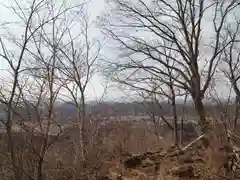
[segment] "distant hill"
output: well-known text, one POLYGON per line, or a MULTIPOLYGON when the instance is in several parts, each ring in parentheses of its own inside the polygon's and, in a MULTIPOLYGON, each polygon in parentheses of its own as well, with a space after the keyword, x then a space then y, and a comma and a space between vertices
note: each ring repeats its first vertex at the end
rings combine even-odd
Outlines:
MULTIPOLYGON (((87 115, 91 115, 114 116, 144 116, 154 113, 155 116, 172 116, 172 106, 165 102, 160 103, 162 104, 155 104, 151 102, 142 103, 138 102, 131 102, 127 103, 119 102, 109 102, 95 103, 94 102, 86 104, 86 111, 87 115)), ((55 109, 57 116, 58 120, 63 121, 67 121, 68 119, 76 117, 76 107, 73 102, 65 102, 63 103, 56 103, 55 109)), ((185 106, 183 103, 179 103, 175 106, 177 106, 177 116, 182 116, 184 108, 185 108, 184 114, 191 116, 195 116, 197 115, 193 104, 189 103, 185 106)), ((30 118, 36 118, 36 110, 29 105, 29 107, 18 107, 17 112, 26 120, 30 118)), ((220 115, 221 107, 211 104, 205 104, 207 112, 208 113, 218 116, 220 115)), ((0 116, 4 117, 5 112, 4 111, 4 106, 0 104, 0 116)), ((228 107, 229 110, 234 110, 230 104, 228 107)), ((43 108, 42 110, 48 113, 43 108)))
MULTIPOLYGON (((87 104, 86 106, 87 114, 102 114, 116 116, 138 116, 149 115, 149 113, 153 113, 157 116, 171 116, 172 114, 172 107, 170 104, 166 103, 161 103, 160 105, 152 103, 147 103, 143 104, 139 102, 126 103, 118 102, 111 103, 105 102, 98 104, 87 104)), ((61 104, 57 107, 58 110, 62 112, 63 116, 66 117, 74 116, 75 113, 76 115, 76 108, 73 103, 69 102, 61 104)), ((187 114, 191 116, 197 116, 194 106, 190 103, 185 106, 183 103, 175 105, 177 106, 177 115, 182 116, 184 110, 184 114, 187 114)), ((216 105, 207 104, 205 105, 206 107, 207 113, 213 114, 215 115, 219 115, 219 111, 221 111, 220 107, 216 105)), ((228 106, 229 109, 232 109, 232 106, 228 106)))

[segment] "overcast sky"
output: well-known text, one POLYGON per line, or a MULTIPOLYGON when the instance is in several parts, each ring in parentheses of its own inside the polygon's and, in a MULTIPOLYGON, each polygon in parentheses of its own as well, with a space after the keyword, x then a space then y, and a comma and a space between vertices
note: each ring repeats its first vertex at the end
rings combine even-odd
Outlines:
MULTIPOLYGON (((98 99, 103 96, 102 95, 104 91, 104 88, 106 85, 105 79, 99 74, 94 76, 91 82, 87 87, 86 96, 87 96, 87 100, 94 100, 98 99)), ((88 8, 90 17, 90 21, 92 21, 96 20, 97 16, 98 16, 103 12, 104 8, 104 0, 93 0, 88 4, 88 8)), ((11 0, 0 0, 0 24, 7 22, 15 21, 15 17, 12 12, 9 11, 9 9, 5 8, 4 5, 9 5, 9 2, 11 2, 11 0)), ((0 77, 4 78, 5 81, 9 80, 9 75, 7 72, 7 65, 6 61, 0 58, 0 77)), ((115 87, 110 89, 112 90, 105 95, 106 100, 107 99, 113 99, 116 97, 121 97, 119 96, 120 90, 118 93, 115 87)), ((93 35, 93 37, 101 39, 100 38, 100 33, 99 29, 96 28, 91 30, 91 35, 93 35)), ((68 0, 69 5, 71 4, 69 3, 75 4, 81 2, 78 0, 68 0)), ((26 0, 22 0, 21 4, 22 6, 22 3, 26 2, 26 0)), ((11 28, 11 31, 15 29, 13 28, 15 27, 11 28)), ((67 93, 65 90, 63 93, 67 93)), ((78 33, 78 30, 75 31, 78 33)), ((1 28, 0 31, 2 33, 1 28)))
MULTIPOLYGON (((87 92, 87 99, 90 100, 94 100, 97 98, 101 97, 101 96, 103 92, 103 87, 106 85, 104 80, 103 77, 99 76, 95 76, 88 87, 87 92)), ((105 4, 104 5, 104 0, 92 0, 88 7, 91 18, 93 20, 103 12, 105 4)), ((4 8, 2 4, 8 5, 9 0, 0 0, 0 25, 2 22, 6 22, 14 20, 14 16, 12 14, 8 9, 4 8)), ((229 87, 226 86, 224 81, 220 82, 218 82, 218 86, 216 89, 220 97, 225 97, 227 93, 228 95, 229 93, 229 87)), ((109 89, 108 94, 108 99, 115 99, 123 96, 124 94, 120 92, 121 91, 116 89, 118 88, 112 88, 114 89, 109 89)), ((0 58, 0 66, 1 70, 0 77, 4 77, 6 80, 10 76, 6 74, 6 63, 2 60, 0 58)), ((206 38, 209 34, 208 30, 210 25, 209 22, 205 21, 203 28, 205 30, 206 38)), ((112 59, 113 58, 117 58, 111 53, 105 47, 104 52, 105 57, 109 58, 113 55, 112 59)), ((100 30, 96 29, 91 33, 96 36, 101 36, 99 31, 100 30)), ((77 3, 80 1, 78 0, 68 0, 69 3, 77 3)), ((207 48, 205 54, 208 50, 207 48)), ((1 33, 1 28, 0 31, 1 33)))

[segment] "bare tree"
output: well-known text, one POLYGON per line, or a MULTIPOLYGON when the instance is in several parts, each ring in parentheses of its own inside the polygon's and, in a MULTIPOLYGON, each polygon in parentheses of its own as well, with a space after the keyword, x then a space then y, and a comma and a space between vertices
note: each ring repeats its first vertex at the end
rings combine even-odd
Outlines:
MULTIPOLYGON (((45 84, 48 90, 47 93, 48 93, 47 110, 48 110, 47 117, 47 129, 44 140, 41 153, 41 157, 44 157, 49 140, 48 139, 48 135, 49 129, 56 116, 54 108, 56 99, 59 97, 59 91, 66 85, 65 80, 68 81, 68 79, 60 79, 64 77, 58 76, 63 72, 59 67, 62 63, 61 55, 63 51, 61 46, 66 47, 69 45, 69 42, 64 42, 73 29, 68 28, 73 25, 81 12, 82 12, 84 3, 77 7, 79 8, 71 9, 75 11, 65 11, 62 17, 54 19, 52 23, 46 28, 41 28, 38 32, 37 36, 33 36, 33 42, 35 46, 36 50, 27 49, 31 53, 33 57, 33 63, 35 66, 31 68, 34 77, 41 79, 45 84), (64 82, 64 84, 61 83, 64 82)), ((48 4, 49 16, 55 16, 55 13, 57 13, 62 9, 69 9, 63 6, 67 5, 64 3, 57 8, 57 7, 53 2, 48 4)), ((39 170, 43 167, 39 167, 39 170)))
MULTIPOLYGON (((53 86, 54 82, 55 61, 56 57, 55 46, 51 46, 53 47, 52 55, 48 63, 44 56, 43 57, 44 52, 40 51, 42 38, 45 34, 40 34, 40 32, 44 33, 44 29, 48 26, 55 23, 55 21, 65 15, 67 11, 80 6, 73 6, 65 8, 63 3, 57 11, 53 12, 51 8, 53 4, 53 1, 43 0, 39 1, 35 0, 30 3, 28 2, 21 2, 14 0, 10 7, 6 7, 16 16, 19 21, 19 29, 14 22, 5 23, 4 27, 6 31, 0 36, 0 45, 1 49, 0 54, 1 58, 8 65, 10 69, 9 73, 13 78, 10 83, 10 88, 5 91, 1 91, 1 103, 5 104, 7 113, 6 128, 7 131, 9 148, 15 179, 22 179, 21 173, 22 173, 18 166, 17 155, 15 151, 16 150, 13 138, 12 126, 13 122, 13 117, 19 104, 19 102, 23 96, 22 85, 19 80, 22 76, 23 73, 30 69, 36 73, 36 68, 28 67, 24 66, 26 63, 25 59, 30 60, 33 54, 35 59, 46 62, 45 67, 48 68, 46 72, 45 80, 42 81, 42 85, 48 87, 49 96, 48 119, 53 119, 53 105, 59 90, 59 87, 56 91, 53 86), (18 29, 18 34, 15 34, 13 26, 14 24, 18 29), (35 45, 35 50, 31 47, 35 45), (47 13, 46 17, 43 13, 47 13), (21 29, 24 32, 21 34, 21 29)), ((48 129, 44 136, 41 149, 39 156, 37 175, 36 179, 42 179, 43 177, 42 167, 44 156, 48 147, 50 146, 48 140, 48 129)), ((33 75, 36 77, 40 77, 38 73, 33 75)), ((41 92, 39 98, 41 100, 41 92)))
POLYGON ((173 145, 178 146, 179 141, 178 126, 177 108, 176 105, 176 98, 178 95, 172 85, 171 78, 166 77, 163 83, 161 79, 157 80, 153 76, 146 88, 142 87, 140 92, 139 93, 140 88, 134 86, 134 90, 139 94, 140 94, 140 98, 143 99, 143 104, 146 109, 147 109, 147 113, 152 121, 154 125, 154 128, 156 136, 160 137, 159 131, 160 126, 163 126, 162 122, 166 123, 169 128, 173 131, 173 145), (170 114, 166 114, 169 116, 167 118, 164 113, 163 111, 161 114, 162 109, 164 112, 164 106, 169 103, 172 108, 172 110, 170 114), (169 117, 172 118, 172 123, 170 122, 169 121, 169 117), (150 90, 150 87, 152 87, 152 90, 150 90))
MULTIPOLYGON (((52 116, 49 120, 49 111, 54 112, 54 105, 50 106, 49 104, 52 103, 51 99, 55 99, 58 95, 57 90, 53 98, 49 97, 49 91, 54 91, 49 89, 47 79, 43 78, 42 80, 39 76, 35 77, 36 74, 30 71, 25 74, 29 77, 33 77, 34 81, 31 80, 27 81, 27 85, 23 87, 20 82, 18 86, 21 97, 20 98, 21 106, 19 107, 17 112, 18 116, 17 121, 20 126, 21 130, 25 133, 25 147, 20 153, 22 153, 23 159, 19 159, 21 166, 18 167, 24 175, 22 178, 27 177, 30 179, 35 179, 39 180, 43 179, 46 172, 46 160, 45 158, 53 144, 59 140, 60 136, 63 132, 63 128, 61 126, 58 122, 56 116, 52 116), (27 157, 23 155, 27 149, 27 157), (29 165, 28 169, 24 168, 29 165), (49 110, 50 107, 53 110, 49 110)), ((22 80, 18 81, 22 82, 22 80)), ((57 149, 54 150, 57 151, 57 149)))
POLYGON ((84 13, 77 21, 80 25, 80 34, 74 35, 69 28, 67 30, 68 34, 67 43, 61 44, 57 47, 60 53, 59 58, 58 68, 59 72, 59 77, 63 86, 70 94, 70 99, 72 99, 77 110, 77 118, 79 127, 79 131, 80 151, 81 157, 84 161, 86 152, 86 141, 84 127, 87 119, 86 114, 86 101, 85 99, 87 87, 91 81, 93 76, 97 71, 97 61, 100 57, 100 52, 102 45, 99 40, 95 40, 89 35, 89 31, 93 28, 94 24, 89 21, 88 13, 84 13))
MULTIPOLYGON (((20 48, 18 49, 20 53, 17 56, 10 52, 9 51, 3 37, 1 37, 1 57, 8 63, 11 68, 14 77, 11 90, 11 93, 7 100, 2 102, 7 105, 7 118, 6 127, 8 136, 8 140, 11 154, 11 157, 13 169, 15 176, 16 179, 20 179, 20 173, 18 169, 17 164, 15 153, 15 149, 12 138, 12 120, 14 109, 14 100, 17 95, 17 89, 18 79, 21 68, 22 63, 26 50, 27 45, 32 37, 33 33, 29 33, 29 28, 33 19, 36 14, 45 3, 44 1, 36 2, 38 1, 33 1, 31 5, 29 7, 29 12, 27 13, 23 10, 18 1, 14 1, 18 9, 16 11, 15 7, 12 7, 12 10, 18 15, 20 19, 22 19, 25 25, 25 29, 23 35, 23 41, 19 40, 19 44, 16 45, 20 48)), ((38 29, 42 26, 47 22, 42 23, 40 26, 36 28, 38 29)), ((49 22, 50 20, 47 21, 49 22)))
POLYGON ((240 50, 238 46, 239 46, 240 39, 240 21, 238 17, 234 15, 233 22, 233 23, 226 27, 227 34, 229 39, 233 41, 229 47, 229 48, 224 49, 224 54, 223 52, 222 60, 223 62, 219 68, 222 71, 229 81, 232 87, 229 89, 233 88, 234 91, 236 95, 235 102, 236 107, 235 112, 235 116, 234 121, 232 125, 233 129, 235 129, 239 115, 240 94, 240 90, 238 86, 238 84, 240 77, 240 69, 239 65, 240 59, 240 50))
POLYGON ((119 44, 123 52, 120 60, 112 63, 119 82, 128 82, 132 83, 131 78, 138 76, 142 76, 149 79, 149 75, 153 74, 160 77, 167 76, 166 69, 171 69, 173 73, 180 74, 176 77, 172 76, 173 81, 173 86, 185 90, 190 93, 199 116, 199 122, 205 135, 206 145, 212 130, 211 122, 206 119, 205 111, 203 103, 204 94, 208 88, 217 66, 221 55, 223 51, 232 41, 227 39, 224 35, 224 28, 227 19, 240 3, 236 0, 226 1, 206 1, 202 0, 196 1, 183 1, 177 0, 169 2, 164 0, 160 0, 148 2, 140 0, 135 1, 113 0, 110 3, 111 12, 103 17, 102 24, 103 32, 112 39, 119 44), (206 39, 202 39, 203 31, 209 31, 203 23, 210 23, 213 29, 209 29, 212 33, 210 44, 206 39), (203 48, 208 43, 208 49, 212 49, 207 52, 206 60, 206 64, 202 68, 203 60, 201 56, 206 55, 203 48), (165 50, 175 52, 174 58, 169 56, 165 50), (164 57, 168 57, 174 66, 167 64, 164 57), (203 71, 207 71, 207 79, 203 81, 203 71), (213 16, 209 15, 208 12, 213 12, 213 16))
POLYGON ((142 104, 146 109, 148 115, 154 126, 154 133, 159 139, 160 135, 160 127, 162 126, 162 122, 164 122, 168 127, 170 129, 174 132, 174 129, 172 125, 164 115, 164 111, 162 105, 161 100, 164 101, 164 100, 159 98, 156 94, 151 94, 153 95, 149 97, 149 94, 147 94, 141 93, 140 96, 143 100, 142 104))

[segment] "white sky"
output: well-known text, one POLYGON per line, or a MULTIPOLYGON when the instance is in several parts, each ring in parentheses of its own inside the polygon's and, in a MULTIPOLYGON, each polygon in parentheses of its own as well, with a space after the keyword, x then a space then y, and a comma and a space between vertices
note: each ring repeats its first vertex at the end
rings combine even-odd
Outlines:
MULTIPOLYGON (((90 83, 87 87, 86 96, 88 101, 89 100, 94 100, 98 99, 103 96, 102 95, 104 91, 104 86, 106 86, 106 84, 103 78, 99 75, 95 75, 90 83)), ((100 15, 104 8, 104 0, 93 0, 88 4, 88 8, 90 17, 90 21, 95 21, 96 17, 100 15)), ((11 12, 6 8, 2 5, 8 5, 11 0, 0 0, 0 24, 7 22, 13 21, 15 19, 12 12, 11 12)), ((8 65, 7 65, 6 61, 0 58, 0 78, 4 78, 5 81, 9 80, 9 75, 6 71, 8 65)), ((101 32, 97 29, 93 30, 92 30, 91 34, 95 37, 99 36, 101 32)), ((81 2, 78 0, 70 0, 67 2, 71 2, 72 4, 81 2)), ((108 91, 108 96, 107 94, 106 98, 110 96, 114 98, 115 95, 108 91)), ((26 2, 26 0, 22 0, 21 4, 22 3, 26 2)), ((66 94, 65 90, 63 93, 66 94)), ((1 26, 0 28, 0 33, 1 31, 1 26)))
MULTIPOLYGON (((102 77, 98 75, 99 76, 94 76, 92 80, 90 85, 88 86, 87 93, 87 99, 90 100, 94 100, 97 98, 101 97, 103 92, 103 87, 106 85, 103 78, 102 77)), ((104 0, 92 0, 90 4, 88 6, 89 12, 92 19, 93 21, 103 10, 104 12, 104 0)), ((5 8, 1 5, 2 4, 7 4, 9 0, 0 0, 0 20, 0 24, 5 21, 10 21, 14 18, 10 12, 5 8)), ((107 94, 108 99, 114 98, 113 99, 123 96, 123 92, 122 94, 117 88, 113 89, 110 89, 107 94)), ((218 85, 220 86, 217 90, 218 94, 222 97, 229 93, 229 88, 225 85, 222 82, 218 85)), ((7 68, 6 67, 6 63, 2 60, 0 58, 0 77, 5 77, 3 78, 8 79, 8 76, 3 69, 7 68)), ((100 35, 100 32, 98 30, 91 32, 96 36, 100 35)), ((112 55, 112 53, 105 51, 104 54, 106 54, 107 58, 112 55)), ((209 24, 205 23, 204 28, 205 32, 208 28, 209 24)), ((68 2, 74 2, 78 3, 80 1, 78 0, 68 0, 68 2)), ((0 28, 0 33, 1 31, 1 26, 0 28)), ((20 0, 23 1, 25 0, 20 0)), ((207 31, 206 34, 208 33, 207 31)))

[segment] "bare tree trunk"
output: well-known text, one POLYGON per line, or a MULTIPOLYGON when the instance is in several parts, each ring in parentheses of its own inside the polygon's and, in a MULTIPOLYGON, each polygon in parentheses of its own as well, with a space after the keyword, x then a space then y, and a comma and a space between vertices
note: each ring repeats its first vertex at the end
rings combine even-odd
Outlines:
MULTIPOLYGON (((6 126, 8 138, 9 149, 10 151, 12 164, 14 173, 16 180, 20 180, 21 179, 19 170, 18 169, 18 163, 15 154, 15 145, 13 141, 12 126, 12 124, 14 109, 13 110, 14 99, 18 83, 18 79, 20 64, 21 66, 21 62, 20 60, 18 66, 17 70, 14 73, 14 80, 12 88, 11 96, 9 102, 8 100, 7 109, 8 113, 7 114, 7 122, 6 126)), ((21 56, 23 56, 24 51, 25 47, 22 51, 22 52, 21 56)), ((21 59, 23 58, 19 58, 21 59)))
POLYGON ((209 145, 209 141, 211 138, 212 129, 214 128, 211 127, 211 123, 206 119, 204 106, 202 100, 198 97, 199 98, 195 98, 194 102, 196 110, 198 114, 199 118, 199 122, 201 126, 201 129, 205 137, 202 139, 204 139, 203 143, 204 141, 204 146, 208 147, 209 145))
POLYGON ((202 139, 204 139, 203 144, 204 142, 204 146, 208 147, 209 145, 209 140, 211 139, 211 135, 213 128, 211 125, 211 124, 206 118, 205 109, 202 100, 204 97, 204 92, 201 91, 200 86, 200 77, 198 71, 198 67, 195 63, 192 73, 193 72, 194 74, 191 79, 191 86, 192 88, 191 95, 194 102, 195 108, 198 114, 199 118, 199 123, 201 127, 201 129, 205 137, 202 139))
POLYGON ((235 92, 236 96, 235 103, 235 116, 233 124, 233 130, 235 130, 237 125, 239 112, 240 107, 239 109, 240 103, 240 93, 239 89, 237 85, 237 82, 233 81, 235 82, 232 82, 233 88, 235 92))
POLYGON ((6 126, 7 133, 8 139, 8 147, 9 145, 8 149, 9 149, 13 168, 14 175, 16 179, 17 180, 21 180, 20 174, 18 170, 17 161, 15 154, 15 146, 13 141, 12 132, 12 117, 13 111, 11 105, 9 105, 8 108, 8 118, 6 126))
POLYGON ((188 95, 186 93, 184 100, 184 105, 182 113, 181 121, 180 126, 180 142, 179 142, 182 146, 183 144, 183 140, 184 142, 183 135, 184 121, 185 114, 186 112, 185 113, 186 108, 187 98, 188 95))
POLYGON ((170 83, 170 88, 172 96, 171 97, 172 112, 173 114, 173 129, 174 127, 173 136, 174 134, 173 138, 173 142, 175 146, 178 146, 179 141, 178 132, 178 120, 176 108, 176 98, 174 90, 172 85, 170 83))
POLYGON ((81 150, 77 152, 75 158, 75 163, 77 162, 77 158, 80 153, 81 160, 85 160, 86 158, 85 154, 86 150, 85 143, 86 145, 85 134, 85 101, 84 94, 85 93, 81 92, 81 99, 79 105, 78 103, 77 111, 77 115, 79 131, 79 146, 81 146, 77 149, 81 150))
POLYGON ((81 153, 82 159, 84 160, 86 159, 85 155, 86 157, 86 146, 85 131, 85 120, 86 114, 85 103, 85 99, 84 92, 81 92, 81 115, 80 130, 80 139, 81 153))
POLYGON ((43 176, 42 170, 43 168, 43 158, 42 157, 38 157, 40 158, 38 162, 37 169, 37 180, 42 180, 43 176))
MULTIPOLYGON (((79 134, 79 138, 80 152, 79 152, 81 156, 81 159, 84 160, 85 160, 85 152, 84 148, 85 150, 84 141, 84 120, 82 116, 83 116, 82 114, 82 110, 80 109, 78 109, 78 120, 79 134)), ((76 162, 77 159, 76 159, 78 155, 77 154, 79 153, 77 153, 75 159, 75 164, 76 162)))
POLYGON ((184 124, 183 120, 184 120, 182 115, 180 126, 180 137, 179 144, 182 145, 183 145, 183 140, 184 142, 183 137, 183 132, 184 124))
POLYGON ((240 95, 238 95, 236 96, 235 107, 235 115, 233 127, 233 130, 235 130, 237 126, 239 114, 240 107, 239 109, 240 103, 240 95))

